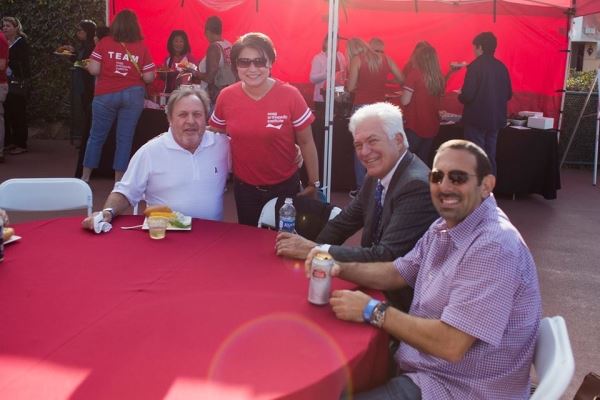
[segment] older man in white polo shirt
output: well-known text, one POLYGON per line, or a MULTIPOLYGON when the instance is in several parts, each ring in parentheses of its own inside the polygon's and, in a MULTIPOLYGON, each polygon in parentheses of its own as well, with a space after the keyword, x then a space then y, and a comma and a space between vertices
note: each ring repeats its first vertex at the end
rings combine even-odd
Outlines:
MULTIPOLYGON (((170 126, 169 131, 151 140, 139 149, 132 158, 122 180, 116 183, 114 189, 108 197, 102 211, 105 222, 109 222, 129 207, 144 199, 148 205, 166 204, 172 209, 193 217, 220 221, 223 217, 223 195, 230 164, 229 140, 227 136, 206 130, 206 119, 209 102, 208 96, 202 89, 188 88, 175 91, 171 94, 167 107, 167 114, 170 126)), ((93 229, 95 214, 82 221, 84 228, 93 229)))

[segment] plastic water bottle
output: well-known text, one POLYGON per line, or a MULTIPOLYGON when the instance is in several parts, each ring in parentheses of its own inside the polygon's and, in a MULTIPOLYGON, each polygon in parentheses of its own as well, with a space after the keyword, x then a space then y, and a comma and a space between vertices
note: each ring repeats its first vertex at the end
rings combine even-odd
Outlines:
POLYGON ((295 225, 296 211, 294 207, 292 198, 286 198, 284 204, 281 208, 279 214, 279 231, 286 232, 295 233, 295 225))

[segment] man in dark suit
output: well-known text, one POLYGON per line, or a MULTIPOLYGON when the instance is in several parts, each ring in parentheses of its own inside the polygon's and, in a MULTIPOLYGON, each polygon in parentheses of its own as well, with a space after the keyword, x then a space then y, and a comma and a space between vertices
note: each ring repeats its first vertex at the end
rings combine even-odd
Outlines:
POLYGON ((408 145, 403 126, 402 114, 399 108, 387 103, 377 103, 359 108, 350 119, 349 128, 353 135, 355 148, 358 158, 367 170, 367 178, 357 197, 336 217, 328 222, 316 239, 316 243, 297 235, 282 232, 278 234, 276 242, 276 251, 278 255, 300 259, 304 259, 312 248, 320 244, 320 249, 329 253, 338 261, 357 261, 362 262, 389 261, 407 253, 438 216, 431 202, 428 179, 429 169, 421 160, 408 150, 408 145), (342 246, 343 242, 362 228, 361 247, 342 246))
POLYGON ((458 98, 460 102, 464 104, 464 109, 462 119, 464 126, 464 137, 483 148, 491 161, 493 174, 496 175, 496 144, 499 131, 506 125, 507 111, 507 102, 512 98, 512 89, 509 74, 505 65, 494 56, 498 41, 492 32, 482 32, 473 39, 473 49, 477 58, 467 67, 464 83, 458 98))

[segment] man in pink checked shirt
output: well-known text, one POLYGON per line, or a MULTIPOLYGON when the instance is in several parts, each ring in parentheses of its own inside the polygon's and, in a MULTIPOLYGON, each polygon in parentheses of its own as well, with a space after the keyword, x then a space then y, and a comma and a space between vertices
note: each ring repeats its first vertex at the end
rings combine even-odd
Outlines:
MULTIPOLYGON (((541 302, 536 268, 530 252, 517 230, 498 207, 492 193, 495 183, 490 161, 484 151, 473 143, 462 140, 454 140, 445 143, 438 149, 430 176, 430 189, 433 203, 440 216, 407 255, 386 263, 339 263, 332 268, 332 275, 375 289, 390 290, 409 285, 414 287, 414 297, 409 313, 402 312, 359 291, 342 290, 333 292, 330 303, 337 317, 344 320, 369 323, 386 331, 401 342, 395 357, 400 374, 381 387, 355 396, 357 400, 392 399, 528 399, 530 391, 529 375, 541 314, 541 302)), ((307 259, 307 269, 316 251, 312 250, 307 259)))

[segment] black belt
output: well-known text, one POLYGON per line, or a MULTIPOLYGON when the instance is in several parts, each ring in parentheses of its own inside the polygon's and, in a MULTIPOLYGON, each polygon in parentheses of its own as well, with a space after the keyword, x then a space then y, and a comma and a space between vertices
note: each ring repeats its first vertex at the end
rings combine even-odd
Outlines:
POLYGON ((243 186, 252 187, 259 191, 266 192, 272 191, 282 186, 287 185, 291 181, 295 180, 299 180, 298 171, 289 178, 279 183, 272 185, 255 185, 249 184, 245 182, 234 176, 236 182, 243 186))

